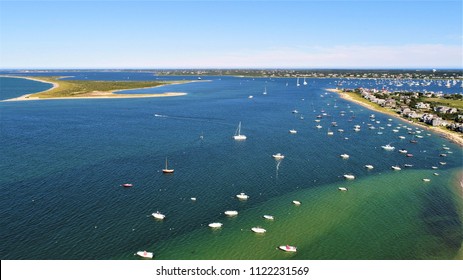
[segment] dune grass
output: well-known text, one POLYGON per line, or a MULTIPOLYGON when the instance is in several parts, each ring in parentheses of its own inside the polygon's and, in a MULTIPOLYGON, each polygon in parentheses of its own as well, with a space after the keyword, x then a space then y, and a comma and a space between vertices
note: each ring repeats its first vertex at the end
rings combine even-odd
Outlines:
POLYGON ((45 82, 55 83, 57 86, 49 90, 48 90, 34 94, 30 97, 46 98, 65 97, 82 97, 89 96, 96 92, 111 94, 113 91, 131 89, 153 87, 167 84, 167 82, 151 81, 94 81, 72 80, 60 80, 60 77, 29 77, 45 82))

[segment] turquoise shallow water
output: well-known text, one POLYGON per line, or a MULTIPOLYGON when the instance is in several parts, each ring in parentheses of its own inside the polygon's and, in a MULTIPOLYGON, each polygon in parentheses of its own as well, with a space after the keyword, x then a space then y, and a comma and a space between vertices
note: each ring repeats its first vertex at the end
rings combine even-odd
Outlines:
MULTIPOLYGON (((460 211, 461 202, 453 190, 450 174, 463 166, 461 148, 425 130, 418 144, 411 144, 409 130, 417 131, 409 124, 349 103, 324 90, 335 86, 336 80, 324 79, 309 80, 308 86, 296 87, 294 79, 257 79, 226 77, 204 77, 205 82, 168 86, 144 92, 184 91, 189 94, 182 97, 115 100, 57 100, 14 102, 1 102, 0 189, 1 233, 4 237, 0 252, 1 259, 132 259, 135 251, 147 249, 154 251, 157 259, 448 259, 455 257, 463 239, 460 211), (299 247, 297 254, 286 254, 274 248, 289 242, 299 247), (240 120, 247 140, 242 142, 233 141, 232 136, 240 120), (166 176, 161 172, 166 156, 175 174, 166 176), (149 214, 158 210, 167 215, 166 221, 157 222, 149 214), (262 237, 251 232, 249 228, 260 225, 268 230, 262 237), (233 197, 242 191, 250 194, 250 200, 242 203, 233 197), (411 163, 412 168, 394 172, 390 166, 411 163), (212 231, 206 225, 218 221, 224 224, 222 230, 212 231), (237 210, 241 213, 235 218, 224 217, 224 210, 237 210), (270 155, 282 152, 286 158, 278 164, 270 155), (402 147, 415 156, 409 159, 396 151, 402 147), (397 150, 389 153, 380 148, 389 142, 397 150), (356 180, 346 182, 341 176, 347 173, 355 174, 356 180), (276 220, 271 222, 261 219, 262 214, 273 214, 276 220), (315 128, 315 118, 323 113, 320 129, 315 128), (134 183, 133 188, 121 188, 121 183, 134 183), (354 123, 362 126, 361 132, 353 132, 354 123), (338 192, 338 186, 349 187, 349 192, 338 192), (338 156, 347 152, 351 157, 344 161, 338 156), (303 204, 297 207, 290 203, 296 198, 303 204), (376 167, 368 172, 364 164, 372 164, 376 167), (289 134, 288 129, 296 129, 298 134, 289 134), (430 178, 432 182, 424 183, 422 178, 430 178), (328 127, 335 133, 327 136, 328 127), (335 120, 339 127, 330 127, 335 120), (268 94, 262 95, 265 86, 268 94)), ((88 79, 154 79, 145 73, 85 73, 88 79)), ((24 80, 15 79, 18 88, 24 80)), ((174 81, 187 77, 169 77, 174 81)))

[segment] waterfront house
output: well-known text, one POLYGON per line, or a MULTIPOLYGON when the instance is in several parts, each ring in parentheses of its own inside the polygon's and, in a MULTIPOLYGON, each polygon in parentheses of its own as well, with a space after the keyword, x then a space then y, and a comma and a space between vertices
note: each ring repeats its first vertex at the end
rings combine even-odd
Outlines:
POLYGON ((415 108, 420 109, 425 109, 429 110, 430 109, 430 105, 429 103, 419 102, 415 105, 415 108))

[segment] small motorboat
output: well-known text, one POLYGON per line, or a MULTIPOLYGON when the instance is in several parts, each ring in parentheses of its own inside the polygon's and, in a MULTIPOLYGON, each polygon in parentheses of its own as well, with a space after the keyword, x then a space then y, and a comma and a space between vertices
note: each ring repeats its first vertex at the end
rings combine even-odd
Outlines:
POLYGON ((241 194, 236 195, 237 198, 241 200, 246 200, 250 197, 244 193, 239 193, 241 194))
POLYGON ((372 165, 365 165, 365 168, 369 169, 373 169, 375 167, 372 165))
POLYGON ((348 159, 350 156, 347 154, 341 154, 340 157, 344 159, 348 159))
POLYGON ((431 180, 427 178, 426 178, 421 179, 425 182, 430 182, 431 180))
POLYGON ((439 173, 433 173, 434 176, 439 176, 439 173))
POLYGON ((346 179, 351 180, 355 179, 355 176, 350 174, 345 174, 342 176, 346 179))
POLYGON ((274 217, 271 215, 263 215, 263 218, 269 220, 274 220, 274 217))
POLYGON ((236 216, 238 215, 238 211, 232 210, 228 210, 230 211, 226 211, 223 213, 227 216, 231 217, 236 216))
POLYGON ((389 151, 391 151, 395 149, 395 147, 394 147, 389 144, 381 146, 384 150, 389 151))
POLYGON ((413 154, 409 153, 405 155, 408 157, 413 157, 413 154))
POLYGON ((260 227, 255 227, 251 228, 252 231, 256 233, 265 233, 266 231, 266 230, 260 227))
POLYGON ((278 247, 278 249, 288 252, 295 252, 297 251, 297 247, 288 245, 282 245, 278 247))
POLYGON ((413 167, 413 165, 411 164, 404 164, 404 167, 413 167))
POLYGON ((396 165, 397 166, 391 166, 392 169, 398 171, 402 169, 400 167, 396 165))
POLYGON ((165 215, 161 213, 158 211, 154 213, 152 213, 152 215, 155 219, 162 220, 165 218, 165 215))
POLYGON ((153 254, 152 252, 142 251, 138 251, 136 254, 141 257, 144 258, 151 258, 149 259, 153 258, 153 254))
POLYGON ((288 131, 290 132, 288 133, 292 134, 296 134, 297 132, 297 130, 292 129, 288 131))
POLYGON ((208 226, 211 228, 218 229, 216 228, 221 228, 223 224, 221 223, 216 222, 214 223, 210 223, 208 226))
POLYGON ((191 201, 196 201, 198 199, 195 197, 191 197, 191 199, 190 197, 191 201))
POLYGON ((301 202, 296 200, 292 201, 292 203, 296 205, 301 205, 301 202))
POLYGON ((129 183, 125 183, 120 186, 124 187, 133 187, 133 184, 129 183))
POLYGON ((338 190, 343 191, 348 191, 348 189, 344 187, 339 187, 338 190))
POLYGON ((408 151, 404 149, 400 149, 399 152, 400 153, 406 154, 408 151))
POLYGON ((282 153, 278 153, 271 156, 277 160, 279 160, 284 159, 284 155, 280 154, 282 153))

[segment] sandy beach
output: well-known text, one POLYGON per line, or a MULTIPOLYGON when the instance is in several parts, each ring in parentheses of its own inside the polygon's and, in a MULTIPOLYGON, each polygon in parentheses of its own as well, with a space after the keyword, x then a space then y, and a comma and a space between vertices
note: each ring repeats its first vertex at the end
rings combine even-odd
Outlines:
MULTIPOLYGON (((1 102, 23 101, 38 100, 53 100, 76 99, 109 99, 132 98, 152 98, 165 97, 182 96, 187 95, 187 93, 181 92, 168 92, 157 94, 118 94, 117 92, 123 90, 111 91, 96 91, 90 92, 74 97, 56 97, 44 98, 34 97, 35 94, 43 93, 59 87, 58 83, 42 80, 37 78, 17 76, 3 76, 1 77, 15 78, 26 79, 44 83, 52 84, 51 88, 44 91, 28 94, 14 98, 4 100, 0 101, 1 102)), ((181 84, 180 82, 170 84, 181 84)))
POLYGON ((116 99, 139 98, 152 98, 165 97, 182 96, 187 95, 187 93, 177 92, 169 92, 158 94, 117 94, 113 92, 92 92, 76 97, 63 97, 43 98, 33 97, 32 94, 25 95, 15 98, 4 100, 0 102, 28 101, 35 100, 55 100, 76 99, 116 99))
POLYGON ((428 126, 424 124, 416 122, 412 122, 402 117, 396 113, 392 111, 385 109, 380 110, 370 104, 369 105, 369 101, 365 100, 365 102, 357 100, 353 98, 347 94, 337 89, 325 89, 328 91, 333 92, 339 94, 341 98, 353 102, 371 110, 383 113, 391 116, 397 118, 407 121, 413 124, 421 127, 427 130, 432 131, 457 144, 463 148, 463 135, 457 132, 447 131, 437 127, 428 126))

